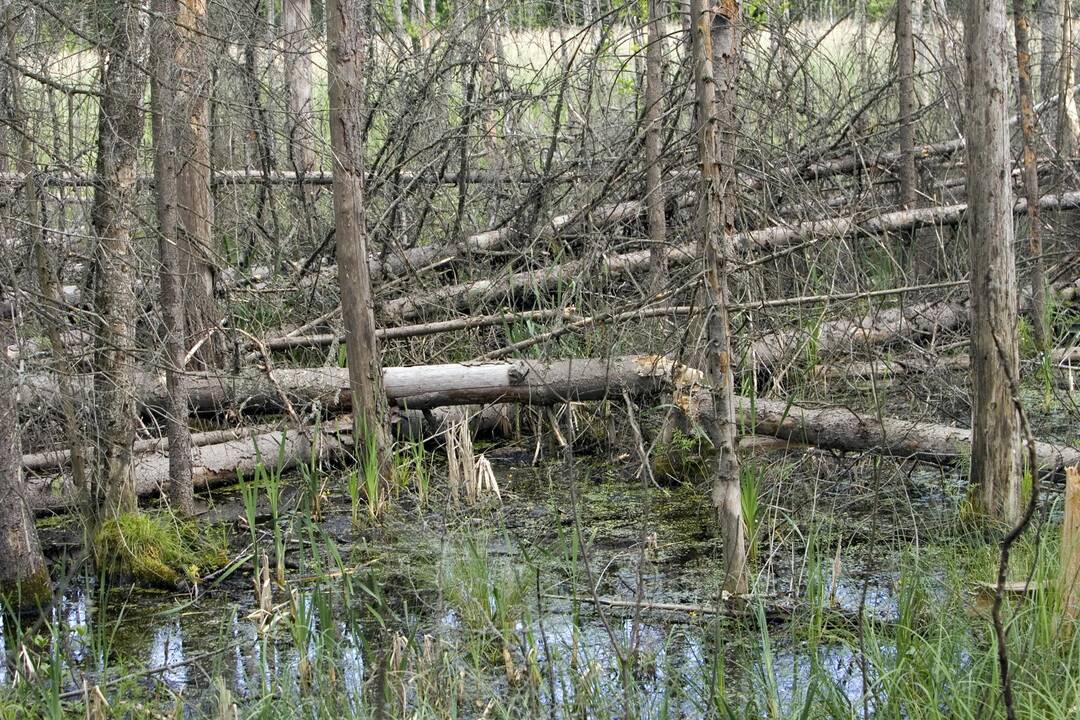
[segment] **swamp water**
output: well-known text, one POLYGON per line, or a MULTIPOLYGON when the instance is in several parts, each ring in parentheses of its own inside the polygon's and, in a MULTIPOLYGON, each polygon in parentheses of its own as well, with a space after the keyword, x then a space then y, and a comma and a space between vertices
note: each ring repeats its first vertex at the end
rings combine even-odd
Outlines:
MULTIPOLYGON (((6 717, 84 715, 82 684, 98 684, 117 717, 706 717, 979 717, 996 703, 991 626, 973 607, 972 579, 991 580, 997 547, 957 531, 957 506, 963 492, 956 476, 926 466, 808 452, 795 455, 761 453, 745 459, 759 500, 753 521, 755 598, 718 619, 710 612, 718 597, 721 553, 704 484, 643 484, 629 460, 577 465, 576 481, 561 461, 528 468, 530 458, 514 454, 495 464, 503 499, 456 507, 438 490, 421 503, 411 489, 401 492, 377 521, 355 507, 329 474, 318 520, 305 511, 301 480, 285 486, 280 497, 284 588, 271 580, 272 598, 259 611, 253 581, 252 545, 267 555, 271 578, 279 566, 266 498, 260 493, 255 534, 243 526, 242 492, 220 494, 208 514, 233 524, 233 564, 190 593, 147 592, 77 577, 34 642, 38 685, 12 685, 14 669, 3 677, 6 717)), ((1032 658, 1046 648, 1023 637, 1031 623, 1018 620, 1013 633, 1032 658)), ((1080 654, 1069 643, 1057 663, 1068 667, 1080 654)), ((1075 703, 1075 687, 1058 700, 1075 703)))

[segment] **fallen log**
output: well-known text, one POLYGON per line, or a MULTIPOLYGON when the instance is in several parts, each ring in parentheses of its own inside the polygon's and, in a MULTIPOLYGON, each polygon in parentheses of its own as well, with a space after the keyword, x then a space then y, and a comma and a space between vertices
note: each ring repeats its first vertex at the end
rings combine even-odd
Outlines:
MULTIPOLYGON (((573 401, 599 400, 609 396, 658 394, 682 368, 660 356, 632 356, 607 359, 573 359, 547 363, 528 361, 471 365, 459 364, 386 369, 384 385, 389 398, 399 406, 394 420, 403 426, 398 433, 430 438, 444 426, 452 406, 482 404, 487 407, 472 414, 483 428, 506 423, 503 403, 550 405, 573 401)), ((271 469, 286 470, 317 457, 323 458, 351 449, 351 418, 345 417, 325 423, 317 434, 313 428, 280 430, 193 448, 193 483, 203 489, 234 481, 240 473, 252 473, 260 465, 271 469)), ((341 407, 348 405, 348 375, 331 369, 274 377, 279 382, 292 378, 302 383, 290 389, 313 399, 313 392, 341 407)), ((74 503, 75 495, 70 476, 62 472, 50 475, 38 475, 29 479, 29 502, 38 511, 61 509, 74 503)), ((168 481, 168 454, 159 446, 135 457, 136 492, 142 497, 157 496, 168 481)), ((278 396, 268 380, 262 389, 247 384, 245 393, 264 392, 264 398, 245 398, 258 402, 278 402, 278 396)), ((195 401, 204 401, 213 394, 205 387, 195 391, 195 401)), ((229 396, 215 396, 213 402, 225 401, 229 396)))
MULTIPOLYGON (((847 408, 831 407, 815 409, 789 404, 781 401, 739 396, 735 399, 738 421, 745 431, 779 437, 796 443, 845 452, 872 452, 945 464, 952 463, 970 455, 972 433, 970 429, 894 418, 859 414, 847 408)), ((701 387, 676 393, 675 404, 679 411, 673 425, 686 433, 692 432, 695 425, 713 412, 711 394, 701 387)), ((1054 443, 1036 442, 1036 455, 1041 473, 1057 476, 1063 473, 1065 468, 1080 463, 1080 449, 1054 443)))
MULTIPOLYGON (((494 302, 502 303, 522 296, 536 296, 549 293, 557 288, 577 285, 581 279, 607 275, 616 277, 646 270, 653 262, 649 249, 627 253, 574 260, 556 266, 518 273, 499 279, 481 279, 396 298, 382 304, 378 311, 387 319, 401 322, 415 319, 430 311, 463 310, 494 302)), ((967 211, 967 204, 961 204, 894 211, 871 217, 856 215, 775 226, 736 234, 732 240, 740 250, 747 253, 780 249, 801 243, 813 243, 828 239, 870 236, 928 227, 956 225, 961 223, 967 211)), ((1075 191, 1056 195, 1045 195, 1039 201, 1042 210, 1080 209, 1080 192, 1075 191)), ((698 260, 698 244, 685 244, 668 248, 666 252, 669 264, 684 264, 698 260)), ((1026 213, 1026 200, 1014 205, 1014 214, 1026 213)))
POLYGON ((858 346, 885 345, 904 339, 918 340, 936 336, 942 332, 953 331, 968 324, 968 308, 960 303, 926 302, 879 310, 858 318, 847 318, 824 322, 816 328, 780 330, 766 335, 751 344, 751 355, 757 364, 773 371, 789 361, 811 341, 815 343, 817 356, 828 356, 850 351, 858 346))
MULTIPOLYGON (((384 368, 382 385, 392 406, 418 410, 451 405, 490 404, 507 402, 548 405, 569 401, 590 401, 627 392, 633 395, 658 391, 663 385, 672 364, 659 356, 645 355, 594 359, 576 359, 547 362, 526 359, 500 362, 466 363, 384 368)), ((295 406, 317 404, 324 410, 348 409, 350 397, 347 368, 321 368, 278 368, 267 373, 251 370, 228 376, 192 372, 187 383, 189 409, 196 414, 215 414, 225 411, 281 410, 283 392, 295 406)), ((54 406, 59 395, 55 382, 49 375, 27 375, 20 390, 20 408, 38 411, 54 406)), ((135 395, 143 410, 162 412, 167 407, 163 379, 148 374, 138 376, 135 395)), ((83 375, 72 379, 81 401, 88 404, 92 377, 83 375)))
MULTIPOLYGON (((379 328, 375 331, 378 339, 399 339, 451 332, 459 330, 506 325, 522 321, 560 319, 573 321, 577 317, 571 307, 564 309, 527 311, 518 313, 501 313, 411 325, 379 328)), ((268 339, 263 343, 267 349, 277 351, 305 347, 321 347, 344 342, 346 337, 340 333, 316 333, 318 334, 286 336, 268 339)))
MULTIPOLYGON (((282 471, 342 449, 343 445, 335 436, 335 432, 351 428, 351 418, 345 417, 326 424, 318 436, 309 436, 308 430, 283 430, 259 434, 246 438, 192 448, 192 480, 197 490, 235 482, 240 475, 251 475, 260 465, 282 471)), ((27 475, 28 503, 38 512, 59 510, 71 507, 77 498, 70 476, 63 472, 46 475, 27 475)), ((135 490, 139 497, 150 497, 159 495, 168 482, 168 455, 166 451, 157 450, 138 454, 134 459, 135 490)))

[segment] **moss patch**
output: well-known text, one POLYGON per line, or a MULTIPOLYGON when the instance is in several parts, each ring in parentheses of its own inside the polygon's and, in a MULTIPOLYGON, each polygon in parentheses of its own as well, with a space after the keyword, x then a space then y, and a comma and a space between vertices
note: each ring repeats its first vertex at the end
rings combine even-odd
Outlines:
POLYGON ((223 530, 207 532, 207 526, 180 521, 168 513, 158 512, 144 513, 136 512, 105 521, 95 535, 93 542, 96 565, 111 576, 129 578, 140 584, 155 586, 175 587, 183 580, 195 581, 205 570, 223 566, 227 561, 227 539, 223 530))
POLYGON ((9 587, 0 587, 0 599, 7 610, 19 615, 36 613, 40 609, 48 607, 52 601, 52 589, 50 577, 46 569, 43 568, 9 587))

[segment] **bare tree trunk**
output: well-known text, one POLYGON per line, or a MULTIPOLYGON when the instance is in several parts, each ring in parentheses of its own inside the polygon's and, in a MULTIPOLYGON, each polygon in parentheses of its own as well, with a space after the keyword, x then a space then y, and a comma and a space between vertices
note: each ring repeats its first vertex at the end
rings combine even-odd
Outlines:
POLYGON ((662 184, 663 162, 662 154, 663 110, 663 76, 662 67, 663 55, 662 0, 648 0, 648 33, 646 58, 645 120, 646 180, 645 186, 648 230, 651 244, 651 278, 649 284, 651 292, 656 293, 662 288, 667 279, 665 198, 662 184))
POLYGON ((381 388, 381 366, 375 331, 371 282, 369 273, 363 190, 364 168, 363 104, 364 100, 363 66, 366 42, 364 25, 369 0, 330 0, 327 4, 327 55, 329 78, 330 118, 334 181, 334 210, 341 303, 357 438, 364 443, 375 443, 380 468, 387 468, 389 443, 386 427, 387 414, 385 398, 381 388))
POLYGON ((1016 271, 1012 245, 1014 239, 1010 174, 1011 166, 1007 116, 1008 78, 1008 35, 1004 0, 968 0, 964 29, 967 66, 967 108, 966 135, 971 265, 973 398, 973 437, 971 479, 979 485, 973 489, 975 510, 989 517, 1012 523, 1020 516, 1020 443, 1018 419, 1012 402, 1009 377, 1019 365, 1016 326, 1018 311, 1016 271))
MULTIPOLYGON (((914 116, 915 96, 914 74, 915 68, 915 53, 913 29, 912 5, 920 0, 898 0, 896 8, 897 17, 895 30, 897 59, 898 87, 900 164, 899 169, 899 203, 902 209, 910 209, 915 206, 917 197, 917 179, 914 149, 915 145, 915 120, 914 116)), ((901 234, 901 266, 906 270, 911 269, 912 247, 916 232, 912 231, 901 234)))
POLYGON ((108 517, 136 509, 132 463, 132 446, 135 430, 134 380, 136 365, 135 321, 137 310, 134 286, 135 260, 133 237, 136 220, 134 205, 138 152, 144 129, 144 113, 141 105, 146 79, 141 67, 146 58, 145 26, 146 6, 124 0, 99 0, 98 9, 109 22, 102 50, 105 55, 98 132, 97 183, 95 187, 92 215, 96 238, 94 304, 98 322, 94 360, 98 418, 94 491, 97 507, 108 517))
POLYGON ((897 4, 896 37, 898 68, 898 95, 900 130, 900 151, 901 157, 899 171, 900 193, 900 206, 906 209, 914 206, 916 199, 916 184, 917 180, 914 150, 915 140, 914 108, 915 102, 914 71, 915 52, 912 19, 912 3, 916 0, 899 0, 897 4))
POLYGON ((21 467, 17 401, 17 369, 14 350, 16 317, 14 306, 0 301, 0 596, 8 606, 18 611, 33 611, 48 604, 52 598, 50 580, 27 499, 21 467))
MULTIPOLYGON (((76 487, 81 491, 86 492, 86 471, 83 444, 70 376, 72 365, 61 331, 62 321, 56 310, 60 305, 60 292, 54 277, 54 271, 45 244, 41 206, 35 170, 35 153, 28 115, 22 103, 22 89, 19 78, 11 77, 8 91, 10 118, 5 118, 18 139, 17 170, 24 177, 23 194, 26 206, 27 231, 32 248, 39 289, 44 300, 42 313, 44 329, 51 345, 53 370, 57 374, 63 425, 72 455, 72 474, 76 487)), ((5 55, 13 66, 17 58, 15 18, 8 13, 5 55)))
POLYGON ((288 95, 288 119, 286 129, 288 139, 291 165, 296 173, 305 175, 313 171, 316 165, 315 145, 317 137, 314 120, 311 46, 312 48, 311 0, 283 0, 282 13, 282 30, 285 41, 285 56, 284 67, 286 87, 288 95))
POLYGON ((1055 95, 1058 87, 1058 74, 1056 70, 1060 55, 1060 42, 1064 9, 1067 0, 1040 0, 1037 12, 1041 38, 1040 43, 1040 100, 1045 100, 1055 95))
POLYGON ((725 570, 724 589, 734 594, 745 593, 748 585, 744 530, 741 515, 741 495, 739 485, 739 466, 735 446, 736 431, 730 333, 728 318, 728 264, 733 253, 733 210, 729 195, 734 192, 734 166, 730 163, 736 126, 736 82, 740 58, 738 28, 740 7, 737 0, 724 0, 709 9, 704 9, 702 0, 691 0, 691 15, 693 30, 698 122, 697 141, 701 169, 700 204, 700 236, 703 246, 707 311, 706 330, 707 337, 706 362, 715 407, 721 408, 706 429, 716 451, 712 496, 723 535, 725 570))
POLYGON ((1075 75, 1073 64, 1073 21, 1071 4, 1066 0, 1062 3, 1060 21, 1061 31, 1059 36, 1061 52, 1058 65, 1058 91, 1059 97, 1057 123, 1057 148, 1060 170, 1064 173, 1075 156, 1080 135, 1080 115, 1072 88, 1075 75))
POLYGON ((165 422, 169 445, 169 477, 167 495, 171 508, 181 516, 191 516, 194 510, 191 458, 191 440, 187 420, 187 392, 185 387, 184 362, 186 351, 184 336, 185 317, 178 245, 178 180, 177 176, 178 132, 176 125, 175 89, 180 76, 178 57, 178 0, 154 0, 153 40, 155 49, 151 87, 154 152, 154 167, 158 229, 160 296, 164 338, 164 369, 168 400, 165 422))
POLYGON ((403 43, 405 42, 405 26, 402 0, 391 0, 393 17, 394 29, 395 36, 403 43))
POLYGON ((205 49, 207 0, 177 0, 179 35, 176 57, 180 75, 175 91, 178 116, 185 120, 179 124, 178 179, 178 224, 177 243, 181 265, 182 293, 185 305, 185 321, 188 344, 192 345, 207 337, 193 358, 198 366, 205 368, 220 366, 223 355, 222 345, 218 339, 209 335, 220 321, 214 300, 215 266, 212 233, 211 173, 209 131, 210 124, 209 107, 210 76, 208 54, 205 49))
POLYGON ((1030 309, 1035 343, 1040 352, 1047 352, 1050 348, 1049 328, 1046 317, 1046 286, 1038 199, 1040 195, 1038 176, 1033 84, 1031 74, 1031 56, 1029 34, 1030 23, 1027 13, 1026 0, 1014 0, 1013 9, 1015 39, 1017 52, 1019 121, 1023 139, 1023 158, 1022 173, 1024 190, 1027 201, 1027 235, 1032 264, 1031 273, 1032 301, 1030 309))

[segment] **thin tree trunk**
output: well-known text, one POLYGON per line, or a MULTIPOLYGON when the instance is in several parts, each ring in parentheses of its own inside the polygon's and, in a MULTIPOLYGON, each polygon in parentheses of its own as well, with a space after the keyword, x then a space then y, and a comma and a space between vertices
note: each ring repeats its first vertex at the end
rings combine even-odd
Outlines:
POLYGON ((179 35, 176 56, 180 75, 175 91, 177 115, 185 120, 177 124, 179 133, 178 163, 178 220, 177 246, 181 267, 182 295, 184 300, 187 342, 190 346, 206 338, 193 358, 199 367, 220 367, 223 357, 222 343, 210 333, 218 325, 219 319, 214 298, 215 263, 212 236, 211 172, 209 130, 210 125, 209 104, 210 76, 208 54, 205 49, 207 22, 207 0, 177 0, 179 35))
POLYGON ((1046 286, 1038 200, 1040 193, 1038 177, 1033 84, 1031 74, 1031 56, 1029 34, 1030 23, 1026 6, 1027 0, 1014 0, 1013 9, 1015 39, 1017 52, 1019 121, 1023 139, 1023 156, 1022 173, 1024 190, 1027 201, 1027 234, 1032 266, 1031 271, 1032 302, 1030 307, 1035 343, 1040 352, 1047 352, 1050 348, 1049 328, 1046 317, 1046 286))
MULTIPOLYGON (((42 312, 44 327, 51 346, 53 370, 58 379, 63 426, 72 454, 72 474, 76 487, 85 492, 87 488, 85 457, 70 375, 73 366, 61 331, 62 321, 57 314, 62 302, 42 230, 44 226, 34 162, 35 151, 28 115, 22 103, 22 89, 19 78, 11 77, 8 92, 10 116, 7 120, 18 139, 17 171, 24 177, 23 194, 26 206, 27 231, 32 248, 39 289, 45 301, 42 312)), ((5 55, 13 65, 17 58, 15 18, 8 15, 5 55)))
POLYGON ((329 78, 330 118, 334 181, 334 208, 340 293, 357 438, 366 445, 374 443, 381 470, 387 468, 389 443, 386 427, 387 415, 385 399, 381 387, 381 362, 375 332, 371 281, 369 273, 363 187, 364 169, 363 103, 364 99, 363 67, 366 41, 364 24, 369 0, 330 0, 327 4, 327 55, 329 78))
POLYGON ((394 29, 395 36, 403 43, 405 42, 405 24, 402 0, 391 0, 393 17, 394 29))
POLYGON ((912 3, 916 0, 899 0, 897 4, 896 37, 898 68, 898 95, 900 130, 900 161, 899 174, 900 194, 899 201, 902 208, 913 208, 916 201, 917 179, 914 149, 915 145, 915 129, 914 108, 915 102, 914 69, 915 52, 912 19, 912 3))
POLYGON ((179 16, 178 0, 154 0, 153 40, 155 49, 151 88, 155 186, 158 229, 160 296, 164 338, 164 365, 168 402, 165 421, 169 447, 169 479, 166 493, 171 507, 178 515, 191 516, 194 511, 191 459, 191 440, 187 420, 187 402, 184 369, 186 350, 184 335, 185 318, 178 242, 178 179, 177 175, 178 131, 176 120, 175 90, 181 74, 175 71, 180 65, 177 57, 179 29, 175 24, 179 16))
POLYGON ((315 145, 317 138, 315 127, 313 102, 311 0, 283 0, 282 13, 282 30, 285 41, 285 59, 284 64, 285 80, 288 97, 288 119, 286 129, 288 139, 291 165, 297 174, 307 175, 315 169, 316 163, 315 145))
MULTIPOLYGON (((21 467, 17 401, 18 379, 15 355, 9 348, 15 341, 16 314, 14 306, 0 301, 0 596, 7 606, 19 611, 33 611, 48 604, 51 599, 51 584, 27 498, 21 467)), ((9 22, 10 14, 5 13, 9 22)))
POLYGON ((1061 25, 1060 42, 1061 52, 1058 65, 1058 94, 1059 98, 1057 121, 1057 153, 1062 181, 1069 175, 1070 165, 1077 152, 1077 144, 1080 137, 1080 116, 1072 87, 1074 78, 1073 55, 1072 45, 1073 41, 1073 27, 1072 8, 1067 0, 1062 3, 1060 21, 1061 25))
POLYGON ((1058 88, 1058 81, 1057 64, 1060 59, 1060 41, 1065 3, 1069 0, 1040 0, 1037 12, 1040 30, 1040 100, 1046 100, 1055 95, 1058 88))
POLYGON ((98 324, 95 340, 95 392, 97 399, 96 471, 94 477, 94 493, 98 508, 107 517, 136 509, 132 464, 132 446, 135 430, 134 380, 136 365, 135 323, 137 312, 134 284, 136 263, 133 242, 135 224, 135 181, 139 147, 144 131, 144 113, 141 105, 146 79, 141 66, 146 59, 145 24, 147 7, 127 0, 99 0, 98 9, 102 17, 108 19, 108 31, 102 47, 104 62, 98 132, 97 183, 95 187, 92 216, 96 238, 94 303, 98 324))
POLYGON ((705 359, 715 407, 720 409, 705 428, 716 452, 712 498, 720 523, 724 546, 725 590, 734 594, 744 594, 748 587, 744 531, 741 514, 738 459, 735 446, 734 386, 728 313, 728 267, 732 254, 733 209, 729 195, 734 191, 734 169, 729 160, 736 123, 736 84, 739 61, 738 23, 739 7, 737 0, 723 0, 711 9, 704 9, 702 0, 691 0, 691 15, 693 29, 698 122, 697 139, 700 166, 700 237, 703 248, 707 313, 706 327, 707 343, 705 359))
POLYGON ((648 0, 648 41, 646 57, 645 121, 646 179, 646 197, 648 233, 651 244, 651 276, 649 287, 654 294, 662 288, 667 278, 667 256, 665 249, 667 238, 664 191, 662 184, 663 165, 662 161, 663 103, 664 94, 662 65, 663 57, 662 0, 648 0))
POLYGON ((1004 0, 968 0, 964 29, 967 66, 967 93, 966 134, 971 266, 973 393, 973 441, 971 467, 975 510, 985 516, 1013 523, 1020 515, 1020 440, 1017 414, 1013 406, 1009 378, 1019 365, 1016 324, 1018 313, 1016 269, 1014 255, 1007 98, 1008 94, 1008 34, 1004 0))

